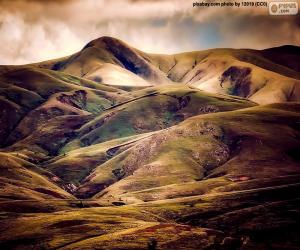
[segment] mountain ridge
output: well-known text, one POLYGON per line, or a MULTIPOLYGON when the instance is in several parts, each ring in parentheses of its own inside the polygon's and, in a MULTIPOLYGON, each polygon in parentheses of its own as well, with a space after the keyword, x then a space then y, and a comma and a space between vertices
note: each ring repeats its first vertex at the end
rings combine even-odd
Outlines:
MULTIPOLYGON (((176 54, 172 55, 154 54, 145 53, 130 46, 118 39, 110 37, 101 37, 90 42, 79 52, 63 60, 47 66, 48 68, 61 71, 106 84, 118 86, 137 86, 144 87, 162 84, 187 84, 213 93, 234 94, 239 93, 241 88, 249 88, 249 91, 240 96, 248 98, 259 103, 266 104, 273 102, 292 101, 299 100, 299 78, 300 80, 299 65, 299 47, 289 45, 273 48, 261 50, 239 49, 213 49, 202 51, 196 51, 176 54), (227 73, 230 72, 230 78, 237 78, 236 81, 227 81, 225 85, 219 80, 227 73), (241 79, 240 72, 247 69, 251 70, 249 75, 241 79), (275 86, 277 89, 267 96, 275 86), (271 102, 265 102, 268 98, 271 102), (291 54, 292 50, 296 53, 291 54)), ((45 67, 45 63, 41 63, 42 67, 45 67)))

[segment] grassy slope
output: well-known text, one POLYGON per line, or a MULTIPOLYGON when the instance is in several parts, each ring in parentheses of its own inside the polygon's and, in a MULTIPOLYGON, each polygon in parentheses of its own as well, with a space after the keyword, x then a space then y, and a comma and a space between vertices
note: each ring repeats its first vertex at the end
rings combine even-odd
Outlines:
POLYGON ((184 86, 165 86, 163 87, 151 88, 131 93, 135 98, 128 102, 110 109, 83 126, 78 131, 81 145, 84 146, 93 144, 116 138, 163 129, 172 126, 185 119, 194 115, 215 112, 237 109, 251 106, 256 104, 244 100, 231 97, 219 96, 212 95, 184 86))
MULTIPOLYGON (((299 209, 299 158, 296 153, 299 146, 299 104, 291 103, 254 107, 233 111, 195 116, 167 130, 148 134, 147 138, 137 137, 118 140, 71 151, 68 156, 52 161, 65 160, 78 154, 84 157, 100 155, 107 149, 133 140, 125 150, 117 151, 107 163, 114 160, 118 165, 127 161, 134 163, 136 157, 139 162, 135 169, 126 167, 125 171, 131 171, 129 175, 107 188, 108 193, 103 192, 104 196, 100 195, 96 201, 84 200, 76 205, 81 207, 98 206, 96 202, 103 205, 113 201, 134 203, 119 207, 76 208, 70 203, 50 203, 54 210, 69 210, 53 213, 46 212, 42 213, 20 214, 16 217, 12 214, 2 214, 3 225, 0 240, 5 248, 20 245, 42 247, 50 249, 61 247, 68 249, 91 249, 96 246, 105 249, 123 248, 128 249, 146 249, 152 237, 157 241, 158 249, 169 249, 176 246, 176 249, 238 249, 241 245, 243 250, 255 247, 265 248, 296 247, 299 243, 298 237, 299 209), (144 155, 150 147, 152 151, 148 158, 144 155), (166 173, 169 177, 167 181, 163 178, 166 173), (180 138, 181 143, 175 143, 180 138)), ((31 212, 35 209, 45 209, 43 203, 31 205, 31 212)), ((96 173, 103 177, 105 169, 98 168, 96 173)))
POLYGON ((57 186, 55 182, 52 178, 54 175, 46 172, 35 165, 27 161, 20 158, 18 154, 10 153, 0 153, 1 163, 0 162, 1 174, 1 192, 0 190, 1 197, 1 201, 5 201, 8 200, 12 201, 17 200, 40 200, 57 198, 61 199, 72 198, 74 197, 68 193, 57 186))
POLYGON ((57 154, 58 150, 69 140, 75 136, 74 130, 108 108, 120 102, 124 102, 130 98, 129 92, 63 73, 45 69, 41 69, 30 66, 8 66, 1 67, 0 82, 0 98, 2 111, 0 116, 0 145, 7 146, 1 150, 1 195, 5 199, 29 199, 42 200, 50 197, 55 198, 74 197, 61 188, 68 189, 65 184, 56 176, 36 166, 39 162, 47 160, 49 156, 57 154), (57 181, 62 186, 58 187, 57 181))
MULTIPOLYGON (((147 138, 141 140, 128 149, 98 167, 94 171, 77 191, 79 194, 86 195, 94 193, 98 190, 105 189, 96 196, 108 202, 120 200, 126 203, 159 199, 176 196, 194 195, 197 189, 201 193, 210 185, 212 189, 231 183, 231 178, 236 179, 240 178, 252 179, 294 174, 299 172, 298 158, 294 154, 299 146, 298 136, 295 124, 300 119, 297 113, 267 107, 256 107, 234 111, 196 116, 185 121, 167 130, 156 133, 147 138), (182 188, 184 183, 188 183, 187 190, 175 186, 179 184, 182 188), (214 177, 217 177, 212 184, 209 179, 214 177), (208 179, 203 184, 202 179, 208 179)), ((291 108, 295 107, 300 108, 296 104, 290 104, 291 108)))
POLYGON ((0 75, 0 100, 2 104, 4 112, 1 113, 1 119, 0 130, 1 138, 0 145, 11 144, 27 136, 29 132, 46 122, 46 120, 59 116, 71 114, 79 114, 81 109, 92 114, 99 114, 104 110, 119 102, 123 102, 129 98, 127 92, 113 87, 103 85, 80 78, 62 73, 49 70, 36 68, 27 66, 28 67, 12 67, 7 69, 4 73, 0 75))
POLYGON ((89 43, 79 52, 70 57, 65 58, 53 65, 53 63, 41 63, 40 67, 47 67, 65 72, 96 81, 113 85, 133 86, 140 87, 150 85, 156 85, 170 83, 183 83, 195 86, 200 89, 215 93, 231 94, 252 99, 252 100, 261 104, 288 101, 298 101, 300 98, 300 88, 298 66, 297 62, 293 63, 291 61, 299 61, 298 47, 294 46, 286 46, 260 51, 245 49, 215 49, 203 51, 199 51, 170 55, 148 54, 133 48, 118 39, 107 37, 102 37, 89 43), (235 79, 239 71, 247 69, 251 71, 249 76, 240 76, 235 79), (227 80, 224 84, 220 80, 223 74, 227 74, 227 80))
MULTIPOLYGON (((1 74, 2 94, 3 100, 7 100, 23 112, 19 117, 15 115, 9 117, 17 118, 12 124, 5 122, 10 125, 11 131, 2 130, 7 133, 2 143, 10 145, 1 151, 6 152, 14 152, 19 157, 31 163, 47 166, 46 161, 58 154, 86 145, 82 139, 96 135, 96 139, 93 143, 131 135, 140 134, 169 127, 195 114, 242 108, 250 106, 255 104, 240 99, 209 95, 186 87, 172 86, 142 90, 129 93, 125 91, 61 73, 29 66, 23 67, 5 67, 1 74), (97 124, 104 119, 100 139, 97 124), (145 112, 149 113, 147 119, 141 119, 145 112), (115 117, 111 120, 105 118, 115 113, 115 117), (119 120, 124 121, 122 125, 119 120)), ((79 184, 99 162, 107 161, 107 156, 103 149, 103 160, 101 155, 95 160, 89 158, 89 167, 85 168, 71 167, 67 173, 62 173, 64 168, 60 169, 60 165, 50 164, 49 169, 55 173, 49 176, 56 179, 57 184, 70 192, 72 188, 68 184, 79 184)), ((62 166, 72 166, 72 160, 62 166)), ((112 144, 120 146, 121 139, 112 144)), ((8 115, 13 111, 9 109, 8 115)), ((83 164, 79 161, 78 166, 83 164)))
MULTIPOLYGON (((93 49, 78 61, 82 62, 94 56, 93 62, 82 67, 71 69, 79 56, 38 65, 0 67, 0 100, 1 104, 0 131, 1 144, 8 145, 0 151, 0 207, 1 227, 0 246, 4 249, 91 249, 96 246, 102 249, 145 249, 156 240, 158 249, 238 249, 299 247, 299 239, 299 148, 299 103, 282 103, 260 106, 242 98, 200 91, 191 86, 170 85, 151 87, 113 87, 60 72, 46 69, 50 64, 58 69, 79 70, 80 76, 88 73, 98 61, 119 65, 147 80, 163 80, 167 77, 177 81, 201 81, 201 66, 208 70, 203 77, 220 77, 229 66, 252 67, 252 79, 260 82, 267 79, 285 79, 282 75, 298 78, 297 65, 286 62, 283 55, 281 65, 272 53, 243 50, 220 50, 186 53, 174 56, 149 55, 131 48, 126 48, 126 58, 122 58, 122 49, 109 47, 97 54, 93 49)), ((232 84, 229 77, 224 83, 225 89, 232 84)), ((88 48, 103 46, 94 41, 88 48)), ((282 94, 293 96, 287 87, 282 94)))
POLYGON ((192 52, 174 55, 175 56, 152 55, 152 59, 154 64, 168 74, 168 77, 174 81, 187 84, 209 92, 235 95, 248 98, 260 104, 264 104, 287 101, 295 101, 299 100, 300 91, 299 76, 299 72, 282 65, 273 62, 262 56, 259 52, 250 50, 215 49, 198 52, 192 52), (249 70, 248 74, 242 75, 245 70, 249 70))
POLYGON ((61 151, 68 154, 46 166, 62 178, 77 185, 85 179, 92 169, 105 162, 117 154, 125 150, 131 140, 137 141, 136 137, 131 137, 140 134, 145 137, 150 136, 144 133, 166 129, 193 115, 237 109, 256 105, 247 101, 235 98, 220 96, 215 96, 193 89, 186 87, 174 86, 172 87, 159 87, 131 93, 136 99, 111 109, 75 130, 78 135, 61 149, 61 151), (119 139, 108 141, 117 138, 124 138, 124 140, 119 139), (81 147, 82 149, 74 150, 81 147), (65 174, 66 169, 69 171, 65 174))

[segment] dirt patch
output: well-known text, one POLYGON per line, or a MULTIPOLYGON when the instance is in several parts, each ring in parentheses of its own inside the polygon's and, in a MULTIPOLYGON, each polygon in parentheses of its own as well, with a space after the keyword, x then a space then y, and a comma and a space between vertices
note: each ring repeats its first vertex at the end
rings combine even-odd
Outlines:
POLYGON ((84 109, 86 107, 87 97, 86 98, 87 94, 86 91, 82 90, 78 90, 73 94, 69 95, 64 93, 58 96, 57 99, 59 101, 66 104, 80 109, 84 109))
POLYGON ((129 157, 126 158, 123 164, 123 169, 126 177, 132 174, 144 163, 153 155, 154 155, 157 150, 168 138, 169 137, 167 133, 162 133, 159 135, 153 135, 149 138, 136 145, 133 147, 129 157))
POLYGON ((217 106, 211 105, 207 105, 200 107, 198 113, 198 114, 202 114, 213 113, 220 112, 220 110, 217 106))
POLYGON ((109 182, 107 183, 103 183, 90 185, 86 187, 78 188, 74 194, 77 198, 84 199, 89 198, 98 193, 106 188, 113 183, 109 182))
POLYGON ((123 178, 125 175, 126 174, 122 168, 116 168, 118 169, 113 169, 112 172, 115 177, 119 180, 123 178))
POLYGON ((223 87, 223 83, 227 81, 229 81, 231 85, 228 90, 228 94, 243 97, 247 97, 250 93, 250 86, 251 82, 250 80, 251 72, 251 68, 245 67, 230 66, 227 70, 223 72, 222 76, 220 78, 220 86, 223 87))

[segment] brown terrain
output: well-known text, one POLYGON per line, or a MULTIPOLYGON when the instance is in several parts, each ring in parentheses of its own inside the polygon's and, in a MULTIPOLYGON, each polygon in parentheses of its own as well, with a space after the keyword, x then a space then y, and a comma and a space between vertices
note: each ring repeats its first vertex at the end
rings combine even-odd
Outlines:
POLYGON ((39 63, 15 66, 0 66, 0 218, 0 249, 246 249, 298 249, 300 245, 300 156, 300 48, 296 46, 285 46, 261 50, 239 49, 215 49, 170 55, 148 54, 138 50, 115 38, 103 37, 90 42, 79 52, 67 57, 39 63))

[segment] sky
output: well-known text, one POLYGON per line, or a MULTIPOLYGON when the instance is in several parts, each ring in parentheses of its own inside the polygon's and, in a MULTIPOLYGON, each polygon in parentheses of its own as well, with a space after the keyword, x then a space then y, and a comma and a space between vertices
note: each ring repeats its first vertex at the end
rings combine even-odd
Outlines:
MULTIPOLYGON (((167 54, 221 47, 262 49, 287 44, 300 45, 300 15, 294 16, 270 16, 266 7, 193 7, 194 0, 115 0, 111 1, 105 0, 0 0, 0 37, 1 41, 0 54, 0 64, 24 64, 62 57, 79 51, 90 41, 102 36, 110 36, 118 38, 132 46, 146 52, 167 54)), ((224 2, 220 0, 205 0, 200 2, 224 2)), ((225 2, 233 2, 229 0, 225 2)))

